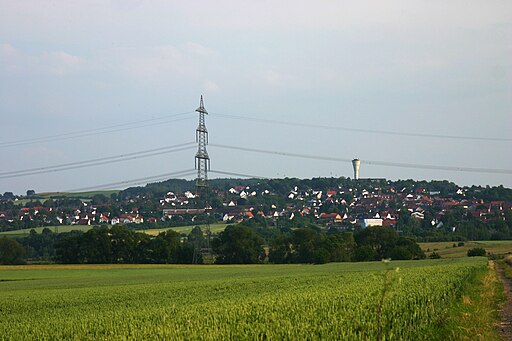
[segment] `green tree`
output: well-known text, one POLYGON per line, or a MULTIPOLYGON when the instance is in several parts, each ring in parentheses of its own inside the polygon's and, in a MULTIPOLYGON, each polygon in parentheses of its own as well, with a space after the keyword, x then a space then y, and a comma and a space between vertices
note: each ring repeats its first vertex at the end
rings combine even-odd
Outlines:
POLYGON ((0 238, 0 264, 12 265, 19 264, 24 264, 25 250, 22 245, 15 240, 7 237, 0 238))
POLYGON ((4 192, 3 197, 5 199, 9 199, 11 200, 16 198, 16 196, 12 193, 14 192, 4 192))
POLYGON ((375 249, 370 245, 359 245, 355 251, 355 255, 354 259, 357 261, 372 261, 376 260, 377 256, 377 253, 375 249))
POLYGON ((291 235, 287 234, 281 234, 272 240, 270 247, 269 256, 269 261, 276 264, 291 263, 291 258, 290 256, 293 252, 291 235))
POLYGON ((293 231, 292 234, 293 235, 292 242, 294 251, 291 255, 292 263, 315 263, 318 261, 322 263, 326 263, 325 262, 326 253, 321 249, 320 245, 323 241, 325 237, 321 235, 316 231, 312 229, 308 228, 301 228, 293 231))
POLYGON ((216 262, 222 264, 244 264, 259 263, 264 260, 263 239, 249 228, 244 226, 236 225, 228 225, 226 229, 219 234, 219 237, 213 240, 213 249, 218 254, 216 262))
POLYGON ((395 244, 389 251, 385 256, 394 260, 404 260, 419 259, 423 259, 426 257, 420 246, 413 240, 408 238, 400 237, 395 244))
POLYGON ((70 231, 72 232, 64 233, 60 234, 60 238, 55 244, 55 249, 57 260, 63 263, 72 264, 82 263, 82 259, 79 258, 80 241, 84 233, 80 231, 70 231))
POLYGON ((137 244, 137 239, 136 232, 130 231, 125 227, 120 225, 116 225, 111 227, 109 233, 111 245, 112 261, 115 263, 133 263, 134 259, 134 254, 135 248, 137 244))
POLYGON ((180 235, 175 231, 169 230, 159 234, 154 240, 153 244, 157 247, 154 251, 157 256, 158 263, 178 263, 178 254, 180 250, 181 246, 181 239, 180 235))
POLYGON ((357 244, 356 256, 356 260, 361 261, 379 260, 387 258, 398 259, 423 259, 425 256, 419 245, 414 240, 403 237, 399 237, 397 233, 393 229, 385 227, 369 227, 365 229, 357 231, 355 235, 355 239, 357 244))
POLYGON ((352 261, 354 256, 356 245, 353 233, 349 232, 343 232, 345 233, 328 235, 325 243, 325 247, 329 252, 329 261, 334 262, 345 262, 352 261))
POLYGON ((364 246, 371 247, 375 252, 375 256, 374 260, 380 260, 388 257, 388 253, 395 245, 398 239, 398 235, 393 229, 389 228, 376 226, 372 226, 365 229, 360 230, 356 232, 354 236, 358 247, 364 246))
POLYGON ((109 235, 109 228, 95 227, 94 228, 84 233, 80 239, 78 255, 79 261, 84 263, 107 264, 112 262, 112 254, 111 243, 109 235))

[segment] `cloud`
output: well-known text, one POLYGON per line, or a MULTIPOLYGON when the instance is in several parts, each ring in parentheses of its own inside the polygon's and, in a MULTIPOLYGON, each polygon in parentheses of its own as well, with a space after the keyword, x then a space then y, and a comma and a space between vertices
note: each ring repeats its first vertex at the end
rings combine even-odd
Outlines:
POLYGON ((212 90, 219 90, 218 86, 211 78, 210 70, 209 66, 213 65, 215 59, 218 55, 214 50, 197 43, 188 42, 180 45, 169 45, 147 46, 124 48, 115 48, 102 51, 96 58, 95 63, 106 71, 113 72, 118 76, 129 79, 134 82, 143 85, 160 85, 163 83, 172 83, 197 81, 207 89, 212 90))
POLYGON ((199 57, 212 57, 217 55, 216 51, 210 48, 204 46, 200 44, 191 42, 187 42, 185 45, 184 49, 187 53, 198 56, 199 57))
POLYGON ((298 78, 294 76, 287 74, 275 71, 276 70, 268 70, 263 72, 261 77, 264 82, 268 85, 272 86, 285 87, 295 87, 302 84, 302 81, 298 78))
POLYGON ((62 51, 48 51, 37 54, 30 54, 16 48, 9 44, 0 44, 0 71, 10 74, 27 75, 45 75, 61 77, 76 73, 82 70, 85 64, 82 59, 69 53, 62 51))
POLYGON ((56 51, 54 52, 47 52, 42 55, 39 59, 42 71, 43 69, 50 74, 58 76, 63 76, 75 73, 79 71, 84 63, 79 57, 72 55, 62 51, 56 51))
POLYGON ((204 90, 208 93, 215 92, 219 91, 220 89, 219 85, 215 82, 209 79, 208 79, 203 82, 203 86, 204 90))

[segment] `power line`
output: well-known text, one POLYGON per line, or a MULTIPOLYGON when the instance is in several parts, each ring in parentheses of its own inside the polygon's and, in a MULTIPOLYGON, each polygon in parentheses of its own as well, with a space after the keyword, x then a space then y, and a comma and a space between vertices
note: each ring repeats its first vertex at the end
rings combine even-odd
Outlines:
MULTIPOLYGON (((105 184, 74 189, 63 191, 67 193, 70 192, 81 192, 100 189, 111 189, 115 186, 124 185, 131 185, 147 183, 149 181, 166 180, 170 178, 168 177, 173 177, 177 176, 184 177, 191 175, 195 175, 196 171, 195 169, 184 170, 175 172, 162 174, 140 178, 133 179, 116 182, 105 184)), ((265 177, 240 173, 229 172, 223 171, 210 170, 211 173, 244 177, 249 178, 254 178, 265 179, 265 177)))
POLYGON ((4 179, 27 176, 30 175, 41 174, 66 170, 82 168, 95 166, 114 163, 137 159, 160 155, 194 149, 194 145, 193 141, 188 143, 175 145, 125 154, 95 159, 51 166, 43 167, 0 173, 0 179, 4 179))
POLYGON ((116 182, 94 186, 86 187, 75 189, 64 191, 67 192, 81 192, 100 189, 112 189, 113 186, 126 185, 131 185, 145 183, 152 180, 153 181, 164 179, 168 179, 169 177, 178 176, 187 176, 195 174, 195 169, 190 169, 169 173, 146 177, 116 182))
POLYGON ((173 114, 160 117, 136 121, 102 127, 84 130, 52 135, 34 138, 3 142, 0 142, 0 148, 4 148, 25 145, 47 142, 59 141, 104 134, 121 131, 136 129, 168 123, 191 119, 194 117, 173 118, 175 117, 187 115, 193 112, 185 112, 183 113, 173 114), (148 122, 154 122, 155 123, 146 123, 148 122))
MULTIPOLYGON (((494 169, 470 167, 446 166, 437 165, 419 164, 407 163, 389 162, 369 160, 360 160, 366 164, 396 167, 421 169, 440 170, 481 173, 504 174, 512 174, 512 170, 508 169, 494 169)), ((330 157, 315 155, 292 153, 259 149, 242 147, 237 147, 218 144, 210 144, 210 146, 224 149, 237 150, 260 153, 285 156, 319 160, 343 162, 351 162, 352 160, 348 158, 342 158, 330 157)))
POLYGON ((102 161, 128 157, 143 154, 155 152, 165 150, 194 145, 193 141, 186 143, 174 145, 161 147, 158 148, 129 153, 99 158, 62 164, 50 166, 35 168, 20 170, 4 172, 0 172, 0 176, 2 175, 17 174, 21 173, 38 171, 49 170, 62 167, 71 166, 90 163, 102 161))
POLYGON ((240 176, 242 177, 251 178, 266 179, 266 177, 258 176, 254 175, 250 175, 241 173, 230 172, 215 170, 210 170, 211 173, 219 174, 224 175, 240 176))
POLYGON ((379 134, 395 136, 420 137, 425 138, 434 138, 451 139, 462 140, 485 141, 512 142, 512 138, 496 137, 484 137, 472 136, 452 135, 434 134, 415 132, 404 132, 383 130, 369 129, 356 128, 335 126, 296 122, 292 121, 284 121, 269 119, 265 119, 250 117, 246 117, 234 115, 217 113, 212 113, 212 117, 216 117, 240 120, 264 123, 281 125, 323 129, 330 130, 345 131, 361 133, 379 134))

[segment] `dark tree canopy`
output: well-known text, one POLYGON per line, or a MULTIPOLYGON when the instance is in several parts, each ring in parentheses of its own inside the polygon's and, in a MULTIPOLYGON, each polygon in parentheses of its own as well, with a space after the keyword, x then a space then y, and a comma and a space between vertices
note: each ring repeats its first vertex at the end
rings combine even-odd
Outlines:
POLYGON ((213 240, 213 247, 218 256, 217 257, 216 262, 220 264, 244 264, 259 263, 263 261, 265 257, 263 246, 264 240, 248 227, 239 225, 228 225, 224 231, 219 234, 219 237, 213 240))
POLYGON ((270 248, 269 260, 274 263, 313 263, 320 264, 330 262, 352 261, 354 250, 356 245, 352 233, 334 233, 324 234, 317 230, 309 228, 300 228, 294 230, 287 234, 283 234, 274 240, 270 248))
POLYGON ((4 238, 0 238, 0 264, 8 265, 23 264, 25 263, 24 259, 25 255, 25 251, 22 245, 15 240, 7 237, 2 237, 4 238))
POLYGON ((358 231, 354 235, 358 248, 356 251, 356 260, 361 261, 366 261, 379 260, 389 258, 397 260, 420 259, 426 258, 419 245, 411 239, 403 237, 399 237, 397 233, 393 229, 385 227, 369 227, 358 231))
POLYGON ((123 226, 113 226, 112 228, 104 227, 96 227, 84 233, 76 231, 68 233, 62 233, 55 245, 56 259, 64 263, 191 263, 194 246, 189 242, 182 242, 180 234, 174 231, 165 231, 154 237, 130 230, 123 226))

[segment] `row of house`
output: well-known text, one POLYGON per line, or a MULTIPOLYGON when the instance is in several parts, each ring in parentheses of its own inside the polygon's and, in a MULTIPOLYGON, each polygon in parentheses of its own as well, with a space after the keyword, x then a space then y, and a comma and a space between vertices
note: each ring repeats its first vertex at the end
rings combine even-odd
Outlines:
MULTIPOLYGON (((362 189, 346 188, 339 187, 325 190, 301 189, 295 186, 279 196, 270 189, 261 188, 252 188, 248 186, 235 186, 225 190, 215 189, 212 193, 219 204, 214 209, 208 208, 208 213, 225 222, 235 222, 260 216, 272 220, 285 219, 293 220, 302 217, 308 217, 323 225, 360 226, 394 226, 406 211, 412 219, 423 220, 428 219, 431 226, 438 226, 444 215, 452 210, 462 210, 467 217, 484 221, 499 219, 505 219, 505 213, 512 211, 512 203, 505 201, 484 202, 480 200, 466 198, 464 189, 459 190, 454 197, 441 197, 438 192, 419 189, 410 192, 404 188, 400 190, 391 187, 384 189, 378 187, 362 189), (250 205, 250 202, 259 204, 250 205)), ((130 208, 122 212, 119 206, 114 210, 107 206, 101 207, 83 202, 81 207, 70 211, 45 206, 23 207, 0 212, 0 222, 22 221, 42 218, 44 222, 57 221, 61 224, 82 225, 105 224, 137 224, 187 216, 193 217, 206 213, 205 209, 199 209, 192 207, 196 197, 194 193, 187 191, 183 193, 168 192, 158 201, 160 209, 143 217, 136 208, 130 208)), ((129 205, 137 200, 146 198, 130 199, 129 205)))

